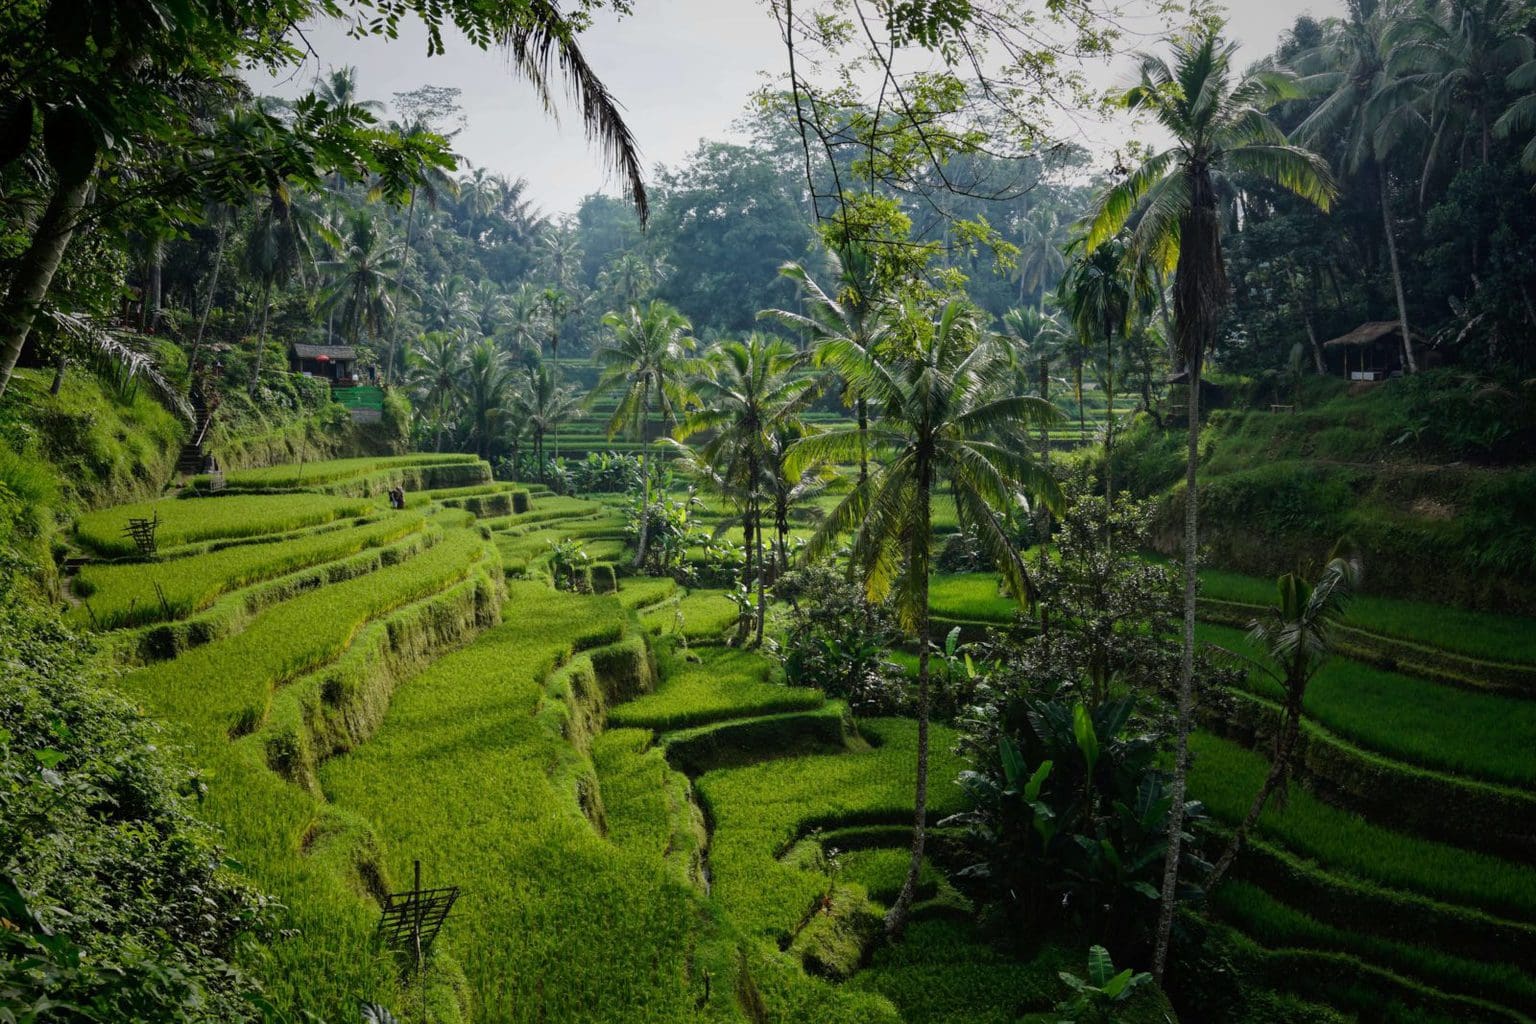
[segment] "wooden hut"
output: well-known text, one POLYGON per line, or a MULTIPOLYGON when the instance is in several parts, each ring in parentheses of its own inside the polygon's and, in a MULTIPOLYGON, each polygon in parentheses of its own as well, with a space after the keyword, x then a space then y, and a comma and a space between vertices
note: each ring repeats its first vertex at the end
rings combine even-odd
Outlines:
MULTIPOLYGON (((1351 381, 1377 381, 1401 374, 1405 371, 1401 324, 1397 321, 1367 322, 1343 335, 1323 343, 1323 348, 1331 369, 1351 381)), ((1416 360, 1423 366, 1423 339, 1414 333, 1412 340, 1416 360)))
POLYGON ((295 372, 326 379, 334 385, 348 386, 356 383, 356 351, 353 346, 339 345, 314 345, 295 343, 290 348, 290 368, 295 372))

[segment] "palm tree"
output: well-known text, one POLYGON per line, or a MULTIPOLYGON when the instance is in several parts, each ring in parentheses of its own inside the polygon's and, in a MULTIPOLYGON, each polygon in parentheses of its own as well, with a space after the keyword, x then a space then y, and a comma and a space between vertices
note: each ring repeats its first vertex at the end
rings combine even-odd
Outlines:
POLYGON ((1536 41, 1525 34, 1533 15, 1528 3, 1517 0, 1449 0, 1398 20, 1390 32, 1389 66, 1409 90, 1423 98, 1431 133, 1424 166, 1425 185, 1455 133, 1461 133, 1464 146, 1473 144, 1483 165, 1489 163, 1494 121, 1505 96, 1505 82, 1509 74, 1536 56, 1536 41))
POLYGON ((768 476, 774 434, 797 425, 799 414, 819 390, 816 379, 796 372, 803 365, 803 357, 787 342, 754 332, 743 341, 724 341, 710 350, 690 380, 690 390, 700 404, 675 431, 679 442, 706 430, 711 434, 700 447, 699 458, 745 497, 744 538, 747 549, 747 579, 750 585, 752 565, 755 556, 758 601, 755 644, 762 645, 765 624, 767 572, 763 536, 763 508, 771 485, 768 476))
POLYGON ((505 297, 504 312, 507 338, 512 349, 536 354, 541 351, 544 339, 548 336, 548 329, 546 325, 542 292, 532 284, 525 281, 505 297))
POLYGON ((516 407, 511 416, 524 421, 533 437, 535 458, 541 484, 545 480, 544 437, 557 430, 560 424, 573 418, 581 411, 575 387, 561 387, 547 365, 540 363, 528 366, 522 386, 515 395, 513 403, 516 407))
MULTIPOLYGON (((886 303, 879 287, 874 257, 858 245, 850 245, 840 254, 828 253, 827 260, 836 289, 830 293, 814 280, 802 263, 790 262, 780 267, 780 274, 797 284, 806 310, 805 314, 775 308, 757 314, 807 334, 819 350, 848 343, 872 351, 879 347, 887 321, 884 315, 886 303)), ((851 381, 844 381, 844 397, 853 401, 860 438, 867 436, 869 420, 868 400, 851 381)), ((858 460, 860 482, 869 476, 866 446, 862 445, 858 460)))
MULTIPOLYGON (((462 276, 456 274, 433 283, 422 297, 421 310, 423 328, 427 331, 462 332, 477 326, 477 318, 472 307, 471 294, 466 281, 462 276)), ((482 336, 487 336, 489 332, 481 332, 482 336)))
MULTIPOLYGON (((909 870, 899 895, 886 917, 887 930, 895 936, 904 929, 924 856, 927 811, 930 674, 929 578, 931 555, 931 499, 942 478, 948 482, 962 527, 974 529, 986 553, 995 560, 1011 592, 1022 602, 1032 595, 1032 582, 999 517, 1026 493, 1054 507, 1061 503, 1061 493, 1050 473, 1031 457, 1020 430, 1057 420, 1060 414, 1045 402, 1029 396, 984 397, 1012 376, 1005 351, 985 335, 974 311, 955 299, 945 304, 932 324, 912 323, 926 318, 910 299, 899 312, 908 323, 911 341, 884 355, 847 337, 826 344, 822 359, 883 410, 879 421, 868 428, 867 443, 874 456, 870 470, 818 527, 805 552, 812 559, 828 554, 843 533, 853 532, 851 558, 873 600, 883 600, 893 589, 902 624, 913 632, 919 647, 917 712, 918 730, 914 823, 909 870)), ((856 427, 808 437, 791 445, 785 467, 791 477, 817 462, 850 462, 862 453, 867 435, 856 427)))
POLYGON ((491 279, 482 279, 474 284, 468 296, 468 302, 473 320, 482 336, 491 337, 500 335, 505 328, 506 312, 506 296, 500 287, 491 279))
POLYGON ((1106 401, 1106 421, 1104 446, 1106 503, 1113 504, 1111 457, 1113 448, 1115 379, 1114 354, 1117 336, 1124 337, 1135 304, 1148 290, 1142 263, 1130 256, 1123 241, 1113 237, 1090 250, 1079 244, 1058 292, 1085 348, 1096 337, 1104 343, 1103 384, 1106 401))
MULTIPOLYGON (((1517 133, 1531 133, 1536 126, 1536 60, 1529 60, 1511 72, 1506 82, 1507 86, 1520 94, 1501 115, 1495 125, 1495 133, 1500 137, 1508 137, 1517 133)), ((1536 133, 1533 133, 1521 152, 1521 163, 1526 170, 1536 171, 1536 133)))
MULTIPOLYGON (((1050 367, 1053 361, 1075 346, 1075 340, 1054 313, 1042 312, 1033 307, 1020 307, 1006 312, 1002 318, 1003 328, 1001 339, 1009 354, 1015 375, 1014 388, 1016 393, 1028 393, 1032 384, 1039 398, 1050 402, 1050 367)), ((1050 450, 1049 431, 1042 426, 1040 433, 1040 459, 1048 459, 1050 450)))
POLYGON ((573 282, 576 269, 580 266, 582 252, 579 238, 574 230, 562 226, 545 231, 539 242, 541 269, 554 290, 569 289, 573 282))
POLYGON ((377 338, 393 310, 388 288, 399 267, 399 258, 391 255, 374 217, 367 210, 357 210, 350 216, 348 232, 334 259, 321 261, 318 268, 332 280, 323 297, 326 304, 341 311, 343 336, 352 344, 357 344, 365 332, 377 338))
POLYGON ((479 455, 483 458, 489 457, 491 444, 500 431, 501 410, 506 402, 513 379, 505 354, 497 348, 491 339, 482 339, 469 349, 461 374, 463 398, 470 425, 470 433, 479 455))
POLYGON ((433 409, 438 426, 435 450, 441 453, 451 407, 462 398, 466 364, 464 351, 458 336, 444 332, 425 334, 417 344, 415 351, 415 365, 412 378, 417 403, 422 407, 433 409))
MULTIPOLYGON (((661 300, 652 300, 646 307, 630 306, 624 313, 610 312, 601 320, 613 337, 595 350, 593 358, 602 371, 591 397, 617 391, 620 395, 607 428, 610 439, 626 428, 642 448, 642 510, 650 508, 649 446, 646 431, 652 408, 659 410, 667 428, 673 424, 686 402, 679 376, 683 360, 693 346, 690 322, 677 310, 661 300)), ((647 516, 642 514, 635 563, 636 568, 644 564, 647 544, 647 516)))
POLYGON ((1174 140, 1172 147, 1156 152, 1100 198, 1090 220, 1085 244, 1094 248, 1120 233, 1135 214, 1141 214, 1128 238, 1133 255, 1150 262, 1169 250, 1169 239, 1178 239, 1174 284, 1175 345, 1188 383, 1186 467, 1184 501, 1184 621, 1172 802, 1153 973, 1162 979, 1175 907, 1189 758, 1188 738, 1193 712, 1194 634, 1198 580, 1197 485, 1199 402, 1204 356, 1213 343, 1228 293, 1216 183, 1217 176, 1235 171, 1273 182, 1327 210, 1335 190, 1324 160, 1290 143, 1263 112, 1280 99, 1301 95, 1291 74, 1272 67, 1261 67, 1233 82, 1232 59, 1235 47, 1222 41, 1219 21, 1174 40, 1172 62, 1151 54, 1140 57, 1140 81, 1120 98, 1128 110, 1149 112, 1174 140))
POLYGON ((652 292, 658 282, 655 275, 656 265, 636 250, 626 250, 612 257, 599 275, 598 282, 599 286, 624 306, 636 304, 652 292))
POLYGON ((1048 294, 1065 270, 1064 248, 1067 241, 1063 230, 1065 226, 1059 209, 1052 205, 1031 210, 1020 222, 1020 253, 1012 273, 1019 283, 1018 301, 1022 304, 1026 293, 1032 291, 1038 294, 1038 308, 1043 314, 1048 294))
POLYGON ((315 264, 312 239, 320 236, 338 244, 333 231, 313 205, 295 199, 284 181, 275 177, 268 184, 268 190, 247 234, 243 257, 245 271, 259 283, 261 291, 261 320, 256 342, 250 389, 254 393, 259 383, 260 370, 266 351, 267 332, 274 288, 282 286, 297 275, 302 281, 315 264))
POLYGON ((1415 94, 1389 67, 1391 19, 1388 11, 1378 9, 1377 0, 1348 0, 1348 19, 1336 27, 1319 47, 1297 58, 1297 66, 1309 73, 1299 83, 1307 94, 1327 94, 1321 103, 1292 133, 1296 143, 1319 150, 1326 142, 1340 145, 1339 171, 1352 177, 1371 167, 1374 171, 1404 347, 1405 365, 1410 373, 1417 372, 1392 212, 1387 160, 1394 147, 1422 120, 1414 105, 1415 94))
POLYGON ((1356 556, 1334 554, 1315 585, 1307 583, 1296 573, 1288 573, 1278 578, 1279 602, 1251 625, 1250 638, 1264 647, 1267 657, 1280 671, 1261 666, 1282 689, 1285 695, 1275 739, 1270 770, 1249 809, 1208 878, 1207 890, 1214 890, 1229 869, 1272 795, 1281 789, 1290 773, 1303 712, 1306 688, 1332 651, 1332 626, 1341 618, 1350 594, 1359 586, 1360 562, 1356 556))
MULTIPOLYGON (((447 172, 437 167, 424 167, 421 172, 412 182, 407 207, 406 225, 400 267, 394 283, 394 299, 397 315, 393 318, 387 348, 385 379, 388 383, 394 375, 395 357, 398 342, 399 322, 398 309, 400 292, 404 289, 404 278, 409 265, 415 225, 415 210, 419 195, 434 209, 444 195, 453 195, 458 185, 447 172)), ((434 133, 432 127, 418 118, 405 126, 393 122, 391 127, 404 138, 410 139, 434 133)))

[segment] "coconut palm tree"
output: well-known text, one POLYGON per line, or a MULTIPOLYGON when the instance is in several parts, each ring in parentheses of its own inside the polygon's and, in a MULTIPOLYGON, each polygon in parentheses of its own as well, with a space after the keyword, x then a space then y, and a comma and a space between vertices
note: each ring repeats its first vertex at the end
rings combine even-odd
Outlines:
POLYGON ((1417 372, 1392 210, 1387 161, 1394 148, 1423 124, 1414 90, 1389 67, 1392 11, 1379 7, 1377 0, 1348 0, 1348 18, 1335 26, 1320 46, 1298 57, 1295 64, 1305 73, 1298 83, 1308 95, 1325 95, 1321 103, 1291 134, 1297 143, 1317 150, 1337 146, 1340 175, 1354 177, 1370 170, 1374 174, 1404 347, 1404 364, 1410 373, 1417 372))
POLYGON ((451 410, 462 400, 466 363, 464 349, 459 336, 444 332, 435 332, 424 335, 416 345, 412 379, 417 405, 432 410, 438 426, 435 451, 442 452, 451 410))
POLYGON ((461 373, 463 401, 470 428, 470 435, 481 458, 489 458, 492 441, 500 434, 502 409, 506 402, 513 383, 513 374, 505 354, 489 339, 482 339, 469 348, 461 373))
POLYGON ((1388 64, 1407 90, 1421 96, 1430 131, 1423 176, 1425 185, 1447 150, 1472 148, 1483 165, 1489 163, 1494 123, 1506 98, 1506 77, 1536 56, 1536 40, 1525 34, 1533 18, 1531 6, 1522 0, 1448 0, 1397 19, 1389 34, 1388 64))
POLYGON ((1217 177, 1236 171, 1272 182, 1327 210, 1335 191, 1326 163, 1316 154, 1292 145, 1264 112, 1278 100, 1302 95, 1292 74, 1264 65, 1234 81, 1233 46, 1223 41, 1220 23, 1208 23, 1172 42, 1172 60, 1149 54, 1140 57, 1140 81, 1120 97, 1125 108, 1150 114, 1174 140, 1102 195, 1089 219, 1085 244, 1093 249, 1117 235, 1139 214, 1128 238, 1133 255, 1150 262, 1171 249, 1169 239, 1177 239, 1174 291, 1175 344, 1188 385, 1187 418, 1188 431, 1184 504, 1184 622, 1172 802, 1153 973, 1162 977, 1175 909, 1189 759, 1188 739, 1193 713, 1194 634, 1197 586, 1197 480, 1199 404, 1204 356, 1213 343, 1229 290, 1224 265, 1217 177))
POLYGON ((560 424, 577 416, 581 409, 574 387, 560 385, 548 366, 541 362, 527 366, 523 381, 513 397, 514 411, 510 417, 525 422, 534 442, 534 456, 538 466, 539 482, 545 482, 544 437, 558 430, 560 424))
POLYGON ((1278 602, 1252 623, 1249 637, 1262 646, 1269 660, 1278 670, 1259 665, 1284 690, 1281 719, 1275 735, 1270 771, 1207 880, 1207 890, 1213 890, 1224 877, 1273 794, 1282 789, 1291 771, 1307 687, 1332 651, 1332 627, 1341 619, 1349 598, 1359 584, 1362 569, 1357 555, 1335 553, 1315 583, 1308 583, 1297 573, 1287 573, 1277 579, 1278 602))
POLYGON ((544 309, 542 291, 530 283, 524 281, 504 298, 505 333, 511 349, 528 353, 537 353, 541 351, 544 340, 548 335, 544 309))
MULTIPOLYGON (((760 319, 770 319, 797 331, 803 331, 820 350, 847 343, 873 351, 879 347, 888 321, 883 315, 887 304, 879 286, 875 258, 862 247, 850 244, 841 254, 828 252, 827 261, 834 287, 830 292, 815 281, 802 263, 788 262, 780 268, 780 274, 796 284, 805 307, 805 313, 779 309, 764 310, 758 314, 760 319)), ((869 421, 868 400, 851 381, 844 381, 844 398, 853 402, 860 438, 867 435, 869 421)), ((858 458, 860 482, 869 476, 867 453, 862 448, 858 458)))
POLYGON ((319 261, 319 269, 331 282, 321 297, 325 304, 341 313, 343 336, 356 346, 365 333, 378 338, 394 309, 390 296, 390 285, 399 268, 399 259, 391 251, 379 228, 379 223, 369 211, 357 210, 349 218, 348 231, 332 260, 319 261))
POLYGON ((1132 258, 1122 240, 1113 237, 1090 250, 1080 245, 1073 246, 1074 256, 1057 292, 1085 350, 1095 338, 1103 342, 1102 382, 1106 401, 1106 419, 1104 448, 1106 472, 1106 502, 1113 503, 1113 485, 1110 460, 1114 441, 1115 349, 1117 338, 1124 339, 1135 304, 1150 290, 1142 262, 1132 258))
POLYGON ((1532 135, 1520 153, 1522 166, 1527 170, 1536 171, 1536 132, 1531 131, 1536 128, 1536 60, 1529 60, 1510 73, 1506 81, 1507 86, 1519 94, 1495 123, 1495 134, 1502 138, 1523 133, 1532 135))
POLYGON ((313 241, 319 237, 338 245, 340 240, 315 204, 294 196, 280 178, 273 178, 247 232, 242 262, 245 270, 260 286, 261 315, 254 356, 250 390, 254 393, 259 383, 260 370, 266 353, 267 332, 274 288, 281 287, 295 277, 305 281, 315 268, 313 241))
MULTIPOLYGON (((455 274, 445 279, 434 282, 421 297, 421 319, 425 331, 463 332, 477 327, 477 319, 473 307, 470 287, 462 276, 455 274)), ((481 336, 488 336, 488 332, 481 332, 481 336)))
POLYGON ((1022 430, 1058 420, 1059 412, 1038 398, 1014 395, 988 399, 1012 377, 1006 353, 983 330, 975 311, 956 299, 945 304, 932 323, 910 298, 896 314, 906 321, 908 342, 880 352, 846 337, 825 344, 822 360, 883 410, 880 419, 864 432, 855 427, 807 437, 790 446, 785 468, 792 477, 816 463, 850 462, 861 454, 866 442, 872 455, 870 471, 822 522, 807 545, 806 556, 814 560, 830 552, 843 534, 852 532, 851 564, 861 572, 870 598, 882 601, 894 591, 899 616, 918 642, 917 761, 911 860, 905 882, 885 921, 893 936, 904 930, 924 856, 927 811, 930 672, 929 576, 931 565, 931 500, 941 481, 948 483, 962 527, 975 530, 983 549, 996 562, 1009 589, 1021 602, 1029 599, 1033 587, 1022 559, 1011 543, 1002 518, 1025 494, 1058 508, 1062 494, 1048 470, 1030 456, 1022 430))
MULTIPOLYGON (((642 447, 642 508, 650 507, 650 447, 645 436, 652 409, 660 411, 665 427, 671 428, 686 403, 680 374, 684 360, 693 346, 690 322, 675 308, 660 300, 653 300, 644 307, 631 305, 624 313, 608 312, 601 321, 612 337, 598 346, 593 357, 602 372, 590 398, 614 392, 620 395, 607 427, 610 439, 625 429, 642 447)), ((647 544, 646 515, 642 515, 635 562, 637 568, 644 563, 647 544)))
POLYGON ((755 557, 757 590, 756 645, 762 645, 765 624, 767 571, 763 535, 763 508, 773 486, 769 477, 774 434, 797 425, 799 415, 820 390, 816 378, 797 373, 805 358, 785 341, 755 332, 742 341, 723 341, 710 350, 690 378, 689 389, 698 403, 674 432, 679 442, 704 431, 710 434, 699 449, 699 457, 745 497, 744 529, 749 583, 752 578, 752 564, 755 557))
MULTIPOLYGON (((397 314, 392 321, 387 347, 385 377, 386 383, 393 378, 399 330, 399 296, 404 287, 404 278, 409 266, 416 222, 415 213, 418 198, 424 199, 432 208, 436 208, 444 196, 453 195, 458 185, 446 171, 437 167, 424 167, 421 174, 412 181, 407 207, 406 224, 400 266, 394 282, 394 298, 397 314)), ((407 125, 391 122, 391 128, 404 138, 416 138, 434 133, 433 127, 417 118, 407 125)))

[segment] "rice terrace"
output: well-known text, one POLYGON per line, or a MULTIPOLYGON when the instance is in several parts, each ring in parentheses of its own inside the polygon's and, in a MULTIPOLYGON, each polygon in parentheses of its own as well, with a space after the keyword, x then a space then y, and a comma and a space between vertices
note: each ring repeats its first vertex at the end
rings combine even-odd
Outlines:
POLYGON ((1176 1024, 1515 1024, 1536 1021, 1536 5, 1528 0, 1108 0, 17 0, 0 11, 0 1024, 1176 1024))

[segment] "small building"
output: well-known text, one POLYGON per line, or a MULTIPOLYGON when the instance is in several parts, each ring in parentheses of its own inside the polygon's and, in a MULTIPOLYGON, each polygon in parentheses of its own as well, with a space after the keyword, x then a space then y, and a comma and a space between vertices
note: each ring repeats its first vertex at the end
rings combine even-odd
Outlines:
MULTIPOLYGON (((1397 321, 1368 322, 1343 335, 1322 343, 1331 370, 1353 381, 1376 381, 1399 375, 1405 371, 1401 324, 1397 321)), ((1412 338, 1415 358, 1420 366, 1424 365, 1424 347, 1422 338, 1415 333, 1412 338)))
POLYGON ((342 345, 314 345, 293 343, 290 350, 290 368, 294 372, 325 379, 335 385, 348 386, 356 383, 356 351, 354 346, 342 345))

